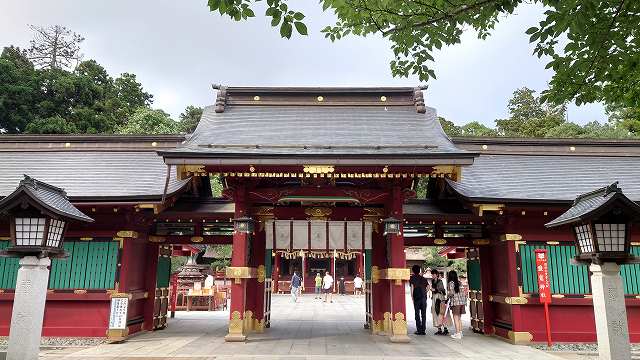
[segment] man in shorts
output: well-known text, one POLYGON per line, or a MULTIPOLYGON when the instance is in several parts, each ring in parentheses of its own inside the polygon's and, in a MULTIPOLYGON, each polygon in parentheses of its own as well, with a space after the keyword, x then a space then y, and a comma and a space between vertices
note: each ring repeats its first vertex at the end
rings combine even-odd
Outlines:
POLYGON ((332 303, 332 296, 333 290, 332 292, 333 282, 333 278, 328 271, 326 273, 323 279, 324 302, 327 302, 327 298, 332 303))

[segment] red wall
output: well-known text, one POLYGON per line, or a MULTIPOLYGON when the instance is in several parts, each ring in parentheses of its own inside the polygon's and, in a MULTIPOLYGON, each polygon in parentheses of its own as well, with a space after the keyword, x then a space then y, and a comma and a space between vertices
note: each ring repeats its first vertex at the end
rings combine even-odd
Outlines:
MULTIPOLYGON (((48 294, 45 310, 42 336, 68 336, 101 337, 106 336, 110 307, 109 295, 103 292, 99 293, 78 294, 66 293, 48 294)), ((2 293, 0 297, 0 336, 8 336, 9 332, 13 299, 13 293, 2 293)))

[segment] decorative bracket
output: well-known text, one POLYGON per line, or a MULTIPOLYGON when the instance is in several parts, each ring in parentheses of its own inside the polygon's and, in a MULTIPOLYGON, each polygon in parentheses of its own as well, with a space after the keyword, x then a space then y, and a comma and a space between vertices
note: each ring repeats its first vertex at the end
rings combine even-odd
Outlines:
POLYGON ((226 267, 226 277, 234 279, 236 284, 240 284, 242 279, 257 278, 257 269, 248 267, 226 267))
POLYGON ((401 285, 403 280, 409 280, 410 276, 410 270, 406 268, 388 268, 380 270, 380 278, 390 280, 395 280, 396 285, 401 285))

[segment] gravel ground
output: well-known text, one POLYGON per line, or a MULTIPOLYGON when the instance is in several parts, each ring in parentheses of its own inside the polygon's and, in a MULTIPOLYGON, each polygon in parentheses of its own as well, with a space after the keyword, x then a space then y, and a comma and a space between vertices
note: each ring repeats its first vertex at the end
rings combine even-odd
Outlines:
MULTIPOLYGON (((538 349, 546 351, 553 351, 576 352, 598 352, 597 344, 585 343, 556 343, 549 347, 544 344, 536 344, 531 346, 538 349)), ((640 352, 640 344, 631 344, 631 350, 635 352, 640 352)))
MULTIPOLYGON (((80 337, 41 337, 41 346, 50 347, 80 347, 95 346, 103 343, 107 340, 104 338, 94 338, 90 337, 86 338, 80 337)), ((8 337, 0 337, 0 348, 6 348, 8 343, 8 337)))

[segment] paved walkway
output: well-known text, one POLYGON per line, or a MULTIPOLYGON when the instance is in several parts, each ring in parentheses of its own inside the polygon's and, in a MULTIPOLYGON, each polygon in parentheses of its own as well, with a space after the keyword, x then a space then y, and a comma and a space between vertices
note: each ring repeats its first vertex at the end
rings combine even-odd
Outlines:
MULTIPOLYGON (((150 359, 167 358, 214 359, 361 359, 464 359, 498 360, 517 359, 536 360, 559 359, 544 352, 525 346, 515 346, 494 338, 476 334, 465 329, 463 340, 454 340, 449 337, 428 335, 419 337, 411 335, 411 344, 391 344, 386 336, 374 336, 364 329, 364 297, 342 296, 334 297, 334 303, 324 303, 310 295, 304 295, 295 305, 288 296, 282 295, 273 297, 272 327, 261 334, 251 334, 247 343, 224 343, 224 336, 227 331, 228 312, 178 312, 175 319, 170 319, 167 329, 135 336, 121 344, 107 344, 83 349, 45 350, 41 355, 46 359, 70 359, 74 358, 107 359, 146 358, 150 359)), ((414 332, 413 309, 408 305, 410 334, 414 332)))

